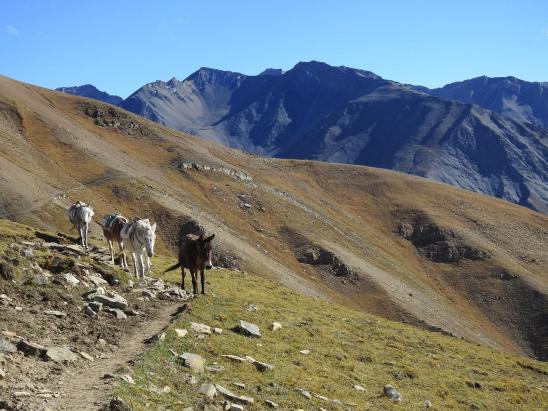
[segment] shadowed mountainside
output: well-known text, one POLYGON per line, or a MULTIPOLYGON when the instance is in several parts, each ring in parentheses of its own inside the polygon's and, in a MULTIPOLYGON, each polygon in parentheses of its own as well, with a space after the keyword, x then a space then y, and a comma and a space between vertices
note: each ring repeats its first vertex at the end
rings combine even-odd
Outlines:
POLYGON ((438 97, 474 104, 489 109, 514 120, 527 122, 544 127, 548 127, 548 84, 540 82, 529 82, 513 77, 497 77, 493 78, 482 76, 472 79, 448 84, 443 87, 434 89, 419 88, 423 91, 438 97))
MULTIPOLYGON (((525 115, 503 116, 478 106, 442 99, 397 82, 385 80, 371 72, 345 67, 333 67, 316 61, 298 64, 287 72, 268 70, 257 77, 207 68, 202 68, 183 81, 172 79, 168 82, 159 81, 145 85, 120 104, 123 108, 170 127, 249 152, 285 158, 322 160, 330 162, 358 164, 384 168, 421 176, 508 200, 544 212, 548 212, 548 131, 524 120, 532 120, 525 115)), ((437 95, 453 98, 449 93, 429 91, 437 95)), ((505 114, 507 110, 498 110, 494 103, 486 106, 505 114)), ((539 100, 535 107, 542 112, 543 102, 539 100)), ((519 112, 529 112, 524 105, 519 112)), ((482 103, 473 99, 467 102, 482 103)))
MULTIPOLYGON (((296 290, 384 316, 443 331, 501 349, 547 359, 548 333, 545 320, 547 313, 548 220, 545 215, 500 200, 402 173, 359 166, 257 157, 175 131, 112 106, 32 86, 2 77, 0 83, 0 161, 1 217, 54 230, 70 230, 62 209, 77 199, 92 203, 98 216, 114 210, 151 218, 159 223, 159 252, 174 254, 174 246, 185 228, 216 233, 217 265, 238 266, 254 274, 276 280, 296 290)), ((93 226, 92 236, 100 237, 99 226, 93 226)))

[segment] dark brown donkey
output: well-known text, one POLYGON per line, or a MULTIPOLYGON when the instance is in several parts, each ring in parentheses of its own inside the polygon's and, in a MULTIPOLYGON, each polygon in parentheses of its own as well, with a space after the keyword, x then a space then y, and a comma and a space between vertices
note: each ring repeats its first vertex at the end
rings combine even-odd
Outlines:
POLYGON ((174 270, 180 266, 182 273, 181 288, 185 291, 185 268, 190 271, 194 294, 198 294, 197 275, 200 271, 202 294, 205 294, 205 269, 212 269, 212 247, 211 242, 214 238, 215 234, 205 238, 203 234, 199 236, 192 234, 187 234, 182 240, 179 248, 178 263, 164 271, 164 273, 174 270))

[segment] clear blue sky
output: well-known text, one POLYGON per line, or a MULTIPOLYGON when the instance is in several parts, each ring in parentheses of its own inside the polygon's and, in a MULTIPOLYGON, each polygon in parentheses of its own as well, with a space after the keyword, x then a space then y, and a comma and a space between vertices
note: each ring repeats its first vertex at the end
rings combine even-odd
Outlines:
POLYGON ((52 88, 90 83, 103 90, 126 97, 143 84, 159 79, 184 78, 203 65, 255 75, 267 67, 289 69, 299 61, 316 60, 370 70, 388 79, 433 87, 479 75, 498 76, 512 75, 531 81, 548 81, 548 0, 474 0, 383 0, 375 1, 287 0, 161 1, 120 0, 104 1, 0 0, 0 74, 24 81, 52 88))

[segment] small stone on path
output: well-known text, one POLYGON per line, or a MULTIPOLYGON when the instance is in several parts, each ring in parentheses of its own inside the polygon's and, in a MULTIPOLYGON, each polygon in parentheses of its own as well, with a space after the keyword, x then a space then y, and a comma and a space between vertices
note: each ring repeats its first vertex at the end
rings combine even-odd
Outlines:
POLYGON ((43 312, 45 313, 43 314, 54 316, 58 318, 61 318, 66 316, 67 314, 64 312, 59 311, 55 310, 47 310, 43 312))
POLYGON ((47 359, 55 362, 62 363, 68 363, 76 361, 77 357, 69 348, 65 346, 66 347, 51 347, 47 349, 46 356, 47 359))

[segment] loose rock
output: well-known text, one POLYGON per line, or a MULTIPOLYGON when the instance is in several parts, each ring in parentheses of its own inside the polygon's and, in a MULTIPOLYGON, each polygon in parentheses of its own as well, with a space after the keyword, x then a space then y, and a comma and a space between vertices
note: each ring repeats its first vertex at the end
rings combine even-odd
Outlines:
POLYGON ((277 322, 273 322, 269 327, 270 330, 272 331, 276 331, 282 328, 282 327, 281 323, 277 322))
POLYGON ((174 329, 175 332, 177 336, 181 338, 186 336, 188 332, 186 329, 174 329))
POLYGON ((63 277, 68 284, 72 286, 75 286, 79 284, 80 282, 75 276, 70 273, 67 273, 63 275, 63 277))
POLYGON ((432 405, 431 401, 427 400, 426 399, 423 403, 423 406, 426 408, 431 408, 432 406, 432 405))
POLYGON ((229 400, 240 404, 247 405, 254 403, 254 399, 250 397, 243 396, 239 396, 235 394, 226 388, 219 385, 215 385, 216 388, 219 393, 229 400))
POLYGON ((49 360, 60 363, 68 363, 76 361, 77 357, 68 347, 52 347, 46 350, 46 358, 49 360))
POLYGON ((298 389, 296 390, 302 394, 302 395, 308 399, 311 399, 311 394, 307 391, 303 389, 298 389))
POLYGON ((254 324, 241 320, 239 325, 237 326, 235 330, 240 333, 251 337, 259 338, 262 336, 261 334, 258 326, 254 324))
POLYGON ((270 364, 258 361, 255 361, 252 363, 259 371, 264 372, 269 371, 275 368, 274 367, 274 366, 270 364))
POLYGON ((93 301, 99 302, 108 307, 121 309, 123 310, 128 308, 128 304, 126 300, 122 296, 113 293, 113 295, 109 296, 102 294, 95 294, 92 298, 93 301))
POLYGON ((365 388, 363 386, 359 385, 354 385, 354 389, 359 392, 364 392, 365 390, 365 388))
POLYGON ((191 322, 191 329, 195 332, 199 334, 211 334, 211 328, 208 326, 204 324, 191 322))
POLYGON ((47 310, 43 312, 45 313, 44 314, 49 315, 56 316, 54 317, 60 318, 65 317, 67 314, 63 312, 55 310, 47 310))
POLYGON ((214 384, 209 383, 205 383, 201 385, 198 392, 208 399, 211 400, 214 398, 217 392, 217 389, 216 389, 214 384))
POLYGON ((270 408, 271 408, 275 409, 279 407, 280 406, 276 403, 270 400, 265 400, 265 404, 270 408))
POLYGON ((205 360, 199 355, 191 353, 183 353, 180 357, 183 361, 184 365, 189 368, 193 371, 199 373, 203 373, 204 371, 204 366, 205 360))
POLYGON ((384 388, 384 393, 387 397, 396 402, 400 402, 402 400, 402 396, 401 395, 397 389, 391 385, 385 385, 384 388))
POLYGON ((111 313, 115 315, 117 319, 127 319, 127 316, 124 311, 114 308, 107 307, 103 310, 110 313, 111 313))
POLYGON ((245 358, 234 355, 222 355, 223 358, 226 358, 233 361, 238 362, 246 362, 246 360, 245 358))
POLYGON ((2 338, 0 338, 0 352, 4 352, 13 353, 17 351, 17 347, 9 341, 2 338))

